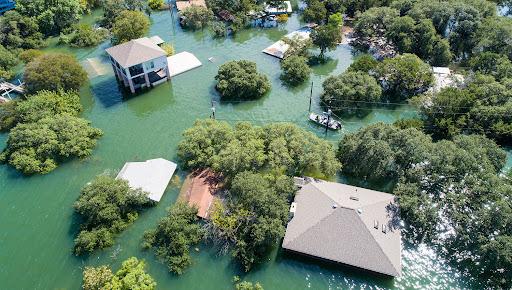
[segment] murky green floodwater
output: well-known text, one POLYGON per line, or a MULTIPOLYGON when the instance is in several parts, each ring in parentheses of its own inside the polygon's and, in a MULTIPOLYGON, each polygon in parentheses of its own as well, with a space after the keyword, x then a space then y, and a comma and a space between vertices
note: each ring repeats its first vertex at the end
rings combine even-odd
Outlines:
MULTIPOLYGON (((233 123, 238 120, 246 120, 258 124, 274 121, 291 121, 323 137, 323 130, 308 122, 306 116, 308 108, 309 84, 292 90, 282 86, 279 80, 280 67, 277 59, 263 54, 261 50, 288 32, 300 27, 297 17, 292 17, 286 27, 265 30, 255 29, 242 32, 235 39, 213 40, 207 32, 184 32, 174 23, 168 11, 152 14, 153 23, 151 32, 174 44, 177 52, 186 50, 195 54, 203 63, 202 67, 174 78, 172 81, 133 98, 123 99, 112 73, 95 78, 82 91, 82 101, 85 107, 84 116, 105 133, 92 157, 86 160, 66 163, 50 174, 43 176, 23 177, 7 166, 0 166, 0 289, 79 289, 81 282, 81 272, 84 265, 112 264, 115 269, 126 257, 135 256, 147 260, 149 273, 157 280, 159 289, 230 289, 232 276, 240 274, 230 257, 217 255, 216 251, 205 245, 200 245, 200 252, 193 254, 194 264, 185 274, 179 277, 169 274, 165 266, 157 261, 151 252, 141 251, 140 246, 143 231, 153 227, 165 213, 165 209, 175 201, 180 185, 170 186, 160 203, 146 212, 118 238, 115 246, 86 257, 75 258, 71 251, 77 226, 73 218, 72 204, 79 195, 80 188, 95 176, 107 170, 119 170, 126 161, 163 157, 176 160, 176 147, 182 132, 193 124, 195 119, 209 117, 211 99, 219 100, 214 90, 214 77, 220 64, 232 59, 247 59, 257 62, 258 68, 272 79, 273 88, 269 95, 258 101, 242 103, 221 103, 217 105, 217 117, 233 123), (208 57, 213 57, 215 61, 209 62, 208 57)), ((465 287, 453 272, 427 248, 405 248, 403 255, 403 277, 394 280, 378 278, 368 274, 338 266, 331 266, 284 255, 277 250, 268 261, 243 278, 260 281, 266 289, 380 289, 393 288, 404 289, 417 288, 440 289, 465 287)), ((342 73, 352 61, 350 47, 342 46, 328 55, 333 59, 326 64, 313 69, 314 94, 313 109, 318 110, 318 96, 321 91, 321 83, 328 75, 342 73)), ((354 118, 345 120, 347 132, 378 121, 391 122, 398 118, 415 115, 410 107, 402 107, 393 111, 377 109, 363 119, 354 118)), ((96 57, 103 57, 106 44, 98 48, 87 50, 72 50, 80 60, 96 57)), ((334 142, 340 138, 340 133, 330 133, 325 137, 334 142)), ((0 146, 4 146, 7 135, 0 135, 0 146)), ((178 171, 182 181, 185 173, 178 171)))

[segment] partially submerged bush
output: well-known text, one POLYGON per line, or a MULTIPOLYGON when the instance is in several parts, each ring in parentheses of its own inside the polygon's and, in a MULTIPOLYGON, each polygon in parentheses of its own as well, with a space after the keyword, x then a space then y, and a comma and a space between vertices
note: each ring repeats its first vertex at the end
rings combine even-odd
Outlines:
POLYGON ((215 78, 218 82, 216 88, 223 98, 232 99, 256 99, 261 97, 270 90, 271 86, 270 82, 266 76, 257 71, 256 63, 245 60, 241 60, 239 61, 231 61, 224 64, 219 68, 218 73, 215 78))
POLYGON ((297 85, 303 82, 309 78, 312 69, 308 66, 306 58, 301 56, 291 56, 286 58, 281 62, 281 66, 282 70, 281 79, 288 84, 293 85, 297 85))

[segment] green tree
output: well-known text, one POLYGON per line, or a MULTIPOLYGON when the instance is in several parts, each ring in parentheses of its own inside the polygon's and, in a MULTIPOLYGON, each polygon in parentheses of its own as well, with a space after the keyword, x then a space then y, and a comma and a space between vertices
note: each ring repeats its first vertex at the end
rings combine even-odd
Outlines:
POLYGON ((93 29, 91 25, 83 24, 78 26, 76 30, 72 35, 70 39, 70 44, 75 47, 88 47, 95 46, 104 41, 108 36, 108 30, 100 28, 98 29, 93 29))
POLYGON ((383 85, 385 93, 386 93, 390 96, 397 96, 401 98, 408 98, 414 95, 425 92, 433 83, 433 77, 431 67, 415 55, 411 54, 404 54, 394 57, 396 58, 385 59, 377 69, 377 76, 383 85))
POLYGON ((16 11, 12 10, 5 13, 0 19, 0 45, 2 45, 6 48, 11 50, 40 48, 44 46, 43 34, 39 30, 39 26, 36 19, 33 17, 29 17, 23 16, 16 11))
POLYGON ((270 82, 265 74, 258 73, 257 68, 255 63, 247 60, 242 60, 238 61, 231 61, 221 65, 215 78, 217 82, 216 88, 222 97, 228 99, 256 99, 261 97, 270 90, 271 86, 270 82))
POLYGON ((347 71, 350 72, 362 72, 369 73, 375 70, 379 64, 379 63, 372 55, 368 54, 361 54, 355 58, 353 63, 348 67, 347 71))
POLYGON ((148 5, 151 9, 156 10, 160 10, 164 8, 165 6, 164 0, 148 0, 148 5))
POLYGON ((192 262, 190 254, 190 247, 198 243, 202 238, 204 234, 200 226, 196 223, 197 219, 197 208, 189 206, 186 202, 178 201, 169 209, 166 217, 162 218, 156 228, 145 233, 144 249, 153 247, 157 256, 165 261, 170 271, 179 275, 183 273, 185 269, 189 267, 192 262))
POLYGON ((16 9, 21 15, 31 17, 36 17, 41 32, 47 35, 55 35, 77 23, 82 13, 82 8, 79 0, 18 0, 16 9))
POLYGON ((291 56, 284 59, 281 63, 281 67, 282 71, 281 78, 285 83, 292 85, 297 85, 304 82, 310 77, 311 69, 307 63, 307 59, 305 57, 297 56, 291 56))
POLYGON ((199 6, 191 6, 184 9, 181 14, 185 19, 184 24, 185 26, 194 30, 199 29, 206 27, 208 23, 212 20, 214 16, 212 11, 205 7, 199 6))
POLYGON ((113 25, 118 16, 124 11, 128 9, 125 0, 104 0, 102 4, 103 12, 103 16, 101 20, 101 25, 109 29, 112 28, 113 25))
POLYGON ((193 127, 185 131, 183 140, 178 144, 178 156, 185 168, 192 169, 212 167, 231 177, 243 170, 257 170, 268 167, 272 171, 283 173, 293 176, 306 174, 325 178, 334 175, 341 166, 335 157, 331 144, 304 130, 292 124, 281 123, 268 125, 261 128, 253 127, 247 123, 236 124, 235 130, 226 123, 212 120, 198 120, 193 127), (264 148, 260 149, 263 141, 264 148))
POLYGON ((229 199, 227 208, 218 203, 212 212, 209 227, 210 236, 215 242, 232 248, 233 255, 244 267, 248 272, 254 264, 260 262, 272 245, 284 236, 286 223, 288 218, 288 205, 287 200, 292 197, 295 190, 292 179, 288 177, 280 182, 276 182, 275 176, 266 176, 258 173, 242 172, 235 177, 229 192, 229 199), (278 186, 280 184, 285 186, 278 186))
POLYGON ((11 79, 14 75, 12 69, 17 65, 19 61, 13 53, 12 53, 1 45, 0 46, 0 80, 3 79, 7 79, 7 80, 11 79))
POLYGON ((512 63, 506 56, 491 52, 483 52, 473 56, 468 63, 473 71, 484 74, 491 75, 497 79, 497 80, 501 80, 505 78, 512 78, 512 63))
POLYGON ((83 274, 83 281, 82 288, 85 290, 98 290, 102 289, 123 290, 134 289, 147 290, 151 290, 155 289, 157 284, 151 276, 145 272, 146 265, 144 261, 139 261, 135 256, 123 261, 121 269, 118 270, 115 275, 112 274, 112 270, 108 266, 104 265, 97 267, 85 267, 83 274))
POLYGON ((42 90, 57 91, 61 90, 68 91, 78 91, 87 79, 87 74, 73 55, 61 53, 48 53, 50 54, 45 54, 35 59, 26 65, 24 75, 25 86, 28 93, 34 93, 42 90))
POLYGON ((395 19, 399 17, 399 11, 388 7, 375 7, 369 9, 360 15, 355 23, 354 27, 354 31, 358 36, 362 37, 383 36, 387 28, 393 21, 395 19))
POLYGON ((110 268, 105 265, 95 267, 85 267, 83 273, 83 277, 82 288, 85 290, 99 290, 104 289, 105 285, 112 280, 113 276, 114 276, 110 268))
POLYGON ((318 46, 320 50, 320 58, 324 58, 325 53, 327 49, 332 50, 336 49, 339 42, 341 42, 342 38, 340 29, 338 27, 330 25, 322 25, 313 30, 311 34, 311 38, 314 45, 318 46))
POLYGON ((135 11, 125 10, 120 13, 115 20, 112 27, 112 44, 118 44, 123 43, 129 41, 133 39, 141 38, 149 32, 150 21, 148 17, 143 13, 139 11, 135 11))
POLYGON ((161 48, 165 51, 167 56, 171 56, 175 54, 175 50, 173 46, 174 45, 172 45, 168 43, 165 43, 161 45, 161 48))
POLYGON ((44 53, 43 51, 35 49, 28 49, 23 51, 17 56, 26 64, 32 61, 38 57, 43 55, 44 53))
POLYGON ((90 253, 99 248, 102 249, 113 245, 115 236, 136 220, 140 211, 145 207, 155 204, 148 198, 147 193, 140 190, 132 190, 126 180, 116 179, 106 175, 99 175, 82 189, 80 196, 74 205, 74 209, 81 219, 80 233, 76 236, 74 251, 76 255, 90 253))
POLYGON ((146 266, 144 261, 139 261, 136 257, 131 257, 123 262, 121 267, 112 278, 105 286, 106 289, 119 290, 137 289, 144 290, 154 290, 157 284, 151 276, 144 271, 146 266))
POLYGON ((12 128, 19 123, 27 123, 36 122, 41 119, 55 116, 61 114, 66 114, 74 116, 78 115, 82 109, 80 102, 80 98, 77 93, 71 92, 67 93, 62 91, 55 92, 45 91, 41 91, 36 94, 29 97, 25 100, 16 102, 14 109, 10 112, 8 120, 0 123, 0 126, 3 130, 12 128))
POLYGON ((504 55, 511 59, 512 59, 512 20, 507 17, 492 17, 484 20, 481 26, 477 32, 476 39, 477 37, 476 51, 492 52, 504 55))
POLYGON ((235 290, 263 290, 263 288, 259 282, 254 283, 247 281, 242 281, 241 282, 240 277, 236 276, 233 279, 234 284, 235 282, 235 290))
POLYGON ((338 76, 332 76, 326 79, 323 84, 323 92, 321 96, 321 99, 324 104, 329 104, 336 109, 333 110, 350 113, 356 113, 361 111, 361 109, 373 107, 374 103, 379 101, 382 93, 382 89, 375 79, 366 73, 362 72, 346 72, 338 76))
POLYGON ((309 22, 313 22, 318 24, 322 24, 327 18, 327 10, 322 2, 318 0, 308 0, 307 2, 307 6, 303 13, 303 17, 304 21, 309 22))
POLYGON ((415 22, 412 18, 408 16, 398 17, 392 20, 386 29, 385 33, 386 37, 392 41, 396 46, 399 51, 403 53, 406 52, 413 52, 413 46, 415 42, 414 36, 415 30, 415 22))
POLYGON ((91 155, 93 149, 96 145, 96 141, 102 134, 101 130, 91 127, 88 121, 69 115, 58 115, 53 117, 45 118, 33 123, 19 124, 10 131, 7 141, 7 146, 0 155, 0 162, 7 163, 25 174, 31 174, 38 173, 45 174, 53 170, 57 167, 58 163, 74 157, 83 158, 91 155))

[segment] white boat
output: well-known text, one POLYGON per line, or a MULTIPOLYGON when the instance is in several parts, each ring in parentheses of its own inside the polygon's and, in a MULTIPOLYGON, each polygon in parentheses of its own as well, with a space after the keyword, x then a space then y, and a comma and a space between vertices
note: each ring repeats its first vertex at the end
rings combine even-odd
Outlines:
POLYGON ((309 119, 314 122, 325 127, 326 125, 329 129, 334 130, 338 130, 342 128, 342 123, 336 120, 331 117, 330 119, 327 114, 328 113, 323 112, 322 114, 317 114, 312 112, 309 116, 309 119))

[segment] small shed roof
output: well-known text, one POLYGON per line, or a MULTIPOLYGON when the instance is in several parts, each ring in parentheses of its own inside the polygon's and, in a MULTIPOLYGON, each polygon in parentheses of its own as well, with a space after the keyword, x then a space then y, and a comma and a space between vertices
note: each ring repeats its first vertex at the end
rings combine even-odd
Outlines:
POLYGON ((432 67, 433 73, 438 74, 450 74, 451 72, 449 68, 447 67, 432 67))
POLYGON ((206 220, 209 216, 211 207, 215 198, 214 194, 217 190, 221 179, 219 176, 208 169, 206 169, 198 173, 197 172, 190 174, 187 178, 187 182, 185 182, 186 190, 183 197, 187 200, 189 204, 197 206, 198 210, 197 216, 198 216, 206 220))
POLYGON ((362 188, 337 183, 320 181, 314 181, 302 187, 295 197, 294 216, 288 224, 282 247, 289 250, 324 259, 345 264, 391 276, 401 276, 401 237, 393 195, 362 188))
POLYGON ((106 52, 114 59, 124 68, 126 68, 152 60, 159 57, 166 56, 166 52, 156 44, 155 44, 153 40, 147 37, 137 39, 133 40, 111 47, 106 49, 106 52))
POLYGON ((130 187, 134 189, 141 189, 149 194, 150 199, 159 202, 165 191, 165 190, 177 167, 175 163, 162 158, 156 158, 158 159, 153 159, 142 162, 127 162, 123 167, 115 179, 123 179, 128 181, 130 187))

